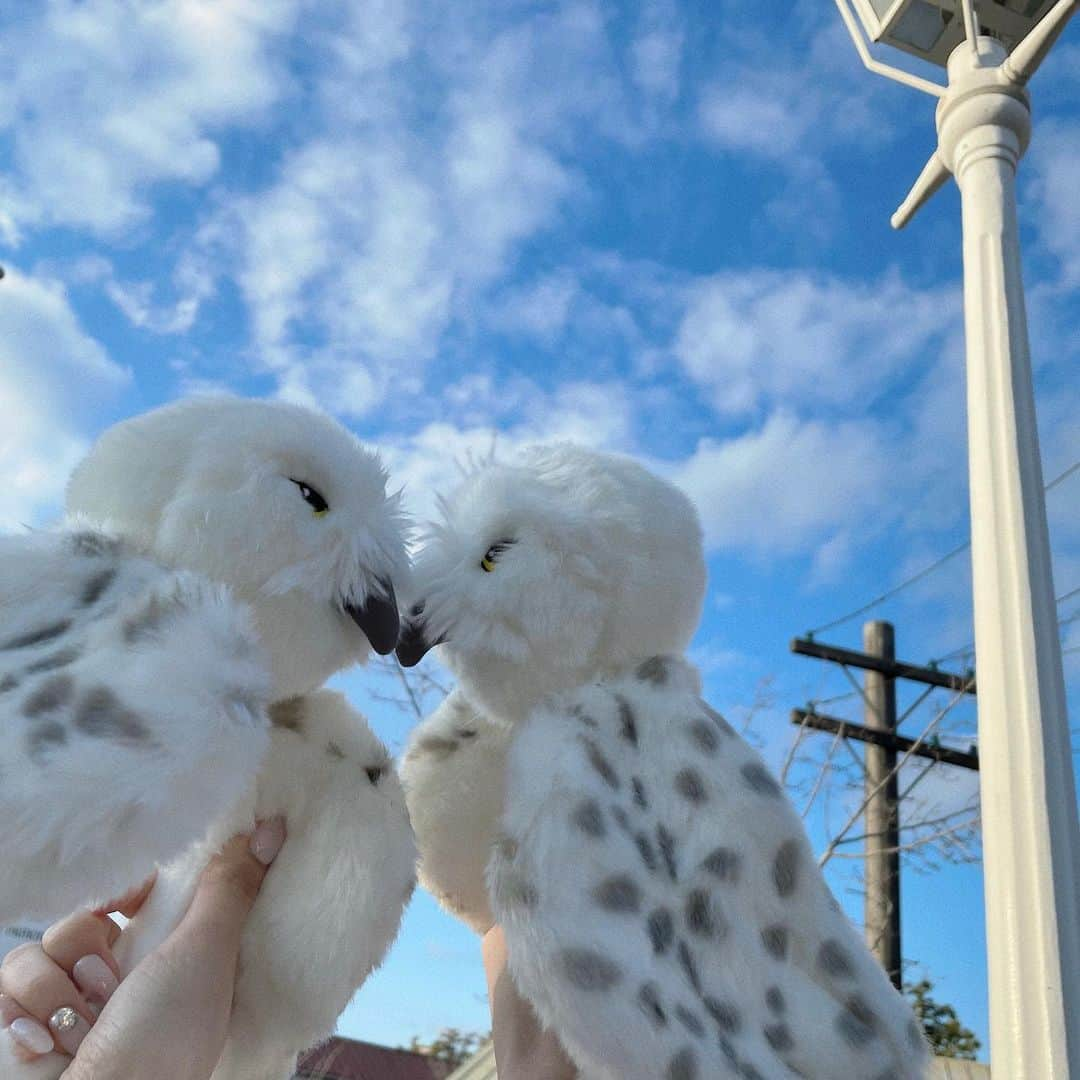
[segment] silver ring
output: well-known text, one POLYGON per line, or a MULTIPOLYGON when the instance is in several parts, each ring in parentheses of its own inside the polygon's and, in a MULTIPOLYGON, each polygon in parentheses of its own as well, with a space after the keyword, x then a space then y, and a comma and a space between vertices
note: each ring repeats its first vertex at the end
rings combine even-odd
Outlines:
POLYGON ((77 1025, 80 1019, 79 1015, 75 1009, 66 1005, 56 1010, 50 1017, 49 1024, 56 1032, 61 1033, 69 1031, 77 1025))

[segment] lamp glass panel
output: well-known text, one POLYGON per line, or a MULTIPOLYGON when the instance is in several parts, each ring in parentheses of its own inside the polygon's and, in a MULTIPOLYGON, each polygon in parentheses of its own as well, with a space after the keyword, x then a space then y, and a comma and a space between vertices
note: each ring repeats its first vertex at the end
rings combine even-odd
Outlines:
POLYGON ((954 17, 952 12, 945 11, 925 0, 913 0, 897 22, 890 28, 889 39, 908 48, 922 52, 931 52, 954 17))
POLYGON ((883 21, 890 11, 896 4, 896 0, 870 0, 870 4, 879 19, 883 21))
POLYGON ((1027 19, 1033 19, 1040 8, 1046 6, 1045 0, 990 0, 996 5, 1017 13, 1027 19))

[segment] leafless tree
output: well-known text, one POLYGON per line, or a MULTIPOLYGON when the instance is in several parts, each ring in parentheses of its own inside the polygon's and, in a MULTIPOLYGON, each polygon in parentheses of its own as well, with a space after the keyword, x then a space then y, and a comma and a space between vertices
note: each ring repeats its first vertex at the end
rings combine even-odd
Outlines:
MULTIPOLYGON (((931 687, 918 694, 899 719, 907 724, 915 746, 899 756, 892 776, 899 776, 900 818, 900 843, 896 848, 910 867, 929 873, 945 864, 977 862, 981 858, 978 788, 974 773, 915 755, 917 748, 929 745, 952 745, 967 751, 972 741, 973 706, 964 692, 947 692, 931 687)), ((862 847, 869 836, 862 824, 869 801, 882 790, 889 777, 867 790, 863 745, 841 734, 827 735, 803 725, 797 726, 782 769, 782 778, 805 818, 815 809, 825 837, 819 861, 822 867, 835 859, 859 863, 863 857, 862 847)), ((831 713, 842 702, 858 706, 866 702, 861 687, 847 668, 843 669, 855 688, 832 698, 810 702, 809 712, 829 704, 831 713)), ((853 866, 854 878, 859 881, 858 866, 853 866)))

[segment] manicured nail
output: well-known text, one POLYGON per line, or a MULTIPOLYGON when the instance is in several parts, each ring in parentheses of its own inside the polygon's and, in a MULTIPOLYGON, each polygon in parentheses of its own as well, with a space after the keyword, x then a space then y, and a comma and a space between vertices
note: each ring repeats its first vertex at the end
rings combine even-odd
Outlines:
POLYGON ((54 1047, 53 1037, 47 1029, 35 1020, 25 1017, 14 1019, 8 1029, 12 1037, 24 1048, 31 1053, 40 1055, 50 1052, 54 1047))
POLYGON ((65 1006, 56 1010, 49 1019, 49 1025, 56 1043, 69 1055, 74 1056, 79 1046, 90 1029, 88 1022, 73 1007, 65 1006))
POLYGON ((95 999, 102 1004, 108 1001, 118 986, 118 980, 103 959, 95 954, 90 954, 77 961, 73 967, 73 975, 75 983, 89 998, 95 999))
POLYGON ((279 852, 285 840, 285 824, 283 818, 276 817, 266 821, 260 822, 252 836, 250 843, 250 849, 252 853, 259 862, 266 866, 271 864, 279 852))

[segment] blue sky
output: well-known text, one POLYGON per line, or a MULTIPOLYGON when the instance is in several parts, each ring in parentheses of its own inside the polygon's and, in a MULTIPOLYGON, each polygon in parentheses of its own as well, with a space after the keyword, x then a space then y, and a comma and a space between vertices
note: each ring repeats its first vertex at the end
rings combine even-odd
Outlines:
MULTIPOLYGON (((887 222, 933 146, 932 101, 861 70, 831 2, 464 2, 453 5, 399 0, 321 4, 299 0, 54 0, 0 9, 0 297, 1 527, 55 519, 69 468, 110 422, 187 394, 216 389, 309 402, 329 411, 382 450, 420 518, 467 454, 560 436, 637 455, 684 487, 700 507, 709 547, 710 589, 694 650, 714 704, 742 722, 778 769, 791 746, 790 707, 851 691, 840 670, 788 654, 789 638, 846 613, 967 539, 958 198, 951 185, 900 235, 887 222)), ((1080 345, 1080 28, 1071 28, 1034 84, 1036 128, 1019 187, 1044 466, 1048 480, 1080 459, 1074 376, 1080 345)), ((487 1027, 476 940, 419 896, 393 955, 342 1017, 342 1031, 391 1044, 451 1026, 487 1027)), ((937 848, 905 871, 905 953, 985 1038, 981 875, 937 848)), ((900 655, 920 663, 970 643, 969 563, 963 554, 872 613, 895 621, 900 655)), ((1048 495, 1058 595, 1080 586, 1080 473, 1048 495)), ((909 813, 959 822, 976 794, 972 776, 935 768, 912 795, 909 813)), ((360 671, 339 678, 395 749, 404 743, 409 718, 372 694, 387 677, 360 671)), ((839 781, 818 795, 806 819, 819 849, 858 803, 839 781)), ((803 806, 830 740, 820 735, 805 743, 789 776, 803 806)), ((828 870, 833 887, 858 919, 858 859, 833 859, 828 870)), ((974 736, 971 705, 954 707, 940 723, 963 746, 974 736)), ((949 698, 937 693, 903 727, 916 735, 949 698)), ((1073 716, 1080 684, 1080 652, 1066 655, 1073 716)), ((821 636, 857 646, 859 618, 821 636)), ((857 779, 857 763, 841 748, 833 770, 857 779)), ((1067 649, 1080 646, 1080 619, 1062 628, 1067 649)), ((856 717, 857 697, 829 705, 830 711, 856 717)))

